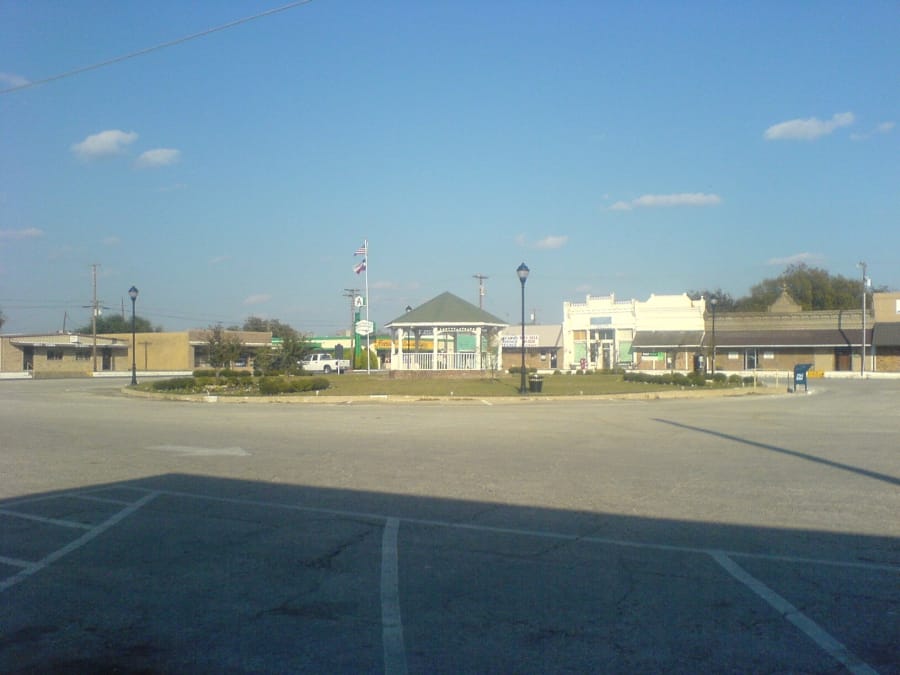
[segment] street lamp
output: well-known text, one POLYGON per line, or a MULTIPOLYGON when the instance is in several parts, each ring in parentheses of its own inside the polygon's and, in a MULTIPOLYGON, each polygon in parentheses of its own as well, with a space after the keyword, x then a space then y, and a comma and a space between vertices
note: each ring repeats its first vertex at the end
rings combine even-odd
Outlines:
POLYGON ((136 334, 135 303, 139 293, 138 289, 134 285, 129 289, 128 294, 132 302, 132 372, 131 385, 137 385, 136 370, 136 334))
POLYGON ((526 394, 526 389, 525 351, 525 284, 530 270, 524 262, 519 265, 516 271, 521 284, 521 369, 520 394, 526 394))
POLYGON ((713 375, 715 375, 716 365, 716 316, 717 298, 711 298, 710 302, 712 309, 712 354, 711 371, 713 375))

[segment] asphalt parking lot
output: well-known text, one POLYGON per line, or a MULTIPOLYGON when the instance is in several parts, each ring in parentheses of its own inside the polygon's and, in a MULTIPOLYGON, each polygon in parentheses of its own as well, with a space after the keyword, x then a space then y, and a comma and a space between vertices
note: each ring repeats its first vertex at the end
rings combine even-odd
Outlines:
POLYGON ((817 381, 809 394, 703 400, 439 401, 395 404, 382 401, 308 405, 187 403, 129 398, 120 394, 121 381, 0 381, 0 671, 134 673, 359 673, 733 672, 900 673, 900 381, 817 381))

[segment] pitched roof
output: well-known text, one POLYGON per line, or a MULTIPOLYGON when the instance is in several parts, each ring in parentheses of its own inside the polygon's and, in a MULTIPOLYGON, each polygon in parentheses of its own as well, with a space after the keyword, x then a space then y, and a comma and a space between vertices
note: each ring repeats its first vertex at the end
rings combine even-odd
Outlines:
POLYGON ((399 316, 385 326, 390 327, 395 324, 400 326, 419 325, 479 325, 506 326, 508 323, 447 291, 413 309, 399 316))

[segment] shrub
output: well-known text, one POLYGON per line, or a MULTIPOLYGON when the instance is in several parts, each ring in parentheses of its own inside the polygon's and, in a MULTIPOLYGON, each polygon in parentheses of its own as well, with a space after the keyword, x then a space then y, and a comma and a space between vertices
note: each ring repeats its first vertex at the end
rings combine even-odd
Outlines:
POLYGON ((752 376, 745 376, 743 379, 743 384, 746 386, 750 386, 754 384, 754 377, 752 376))
POLYGON ((728 384, 734 386, 738 386, 742 384, 742 377, 736 374, 733 374, 728 377, 728 384))
POLYGON ((727 382, 727 377, 725 373, 717 372, 713 375, 712 379, 715 384, 722 385, 727 382))
POLYGON ((706 385, 706 381, 704 376, 702 372, 696 371, 692 371, 687 377, 688 381, 690 385, 698 387, 706 385))
POLYGON ((192 375, 196 378, 209 377, 215 377, 216 373, 215 369, 198 369, 193 371, 192 375))
MULTIPOLYGON (((521 374, 521 366, 513 366, 508 369, 509 374, 514 375, 521 374)), ((533 373, 537 372, 537 369, 533 367, 526 367, 526 373, 533 373)))
POLYGON ((275 376, 259 377, 259 390, 261 394, 268 395, 274 395, 327 389, 330 385, 329 379, 321 376, 303 377, 275 376))
POLYGON ((195 390, 195 379, 192 377, 182 377, 163 380, 153 381, 150 385, 151 389, 155 391, 184 391, 191 392, 195 390))

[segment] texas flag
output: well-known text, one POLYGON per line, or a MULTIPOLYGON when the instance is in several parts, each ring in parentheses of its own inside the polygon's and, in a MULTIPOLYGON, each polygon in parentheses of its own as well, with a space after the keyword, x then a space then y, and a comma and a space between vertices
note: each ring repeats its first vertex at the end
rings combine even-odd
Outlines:
POLYGON ((364 257, 363 259, 360 263, 356 264, 353 268, 355 273, 358 274, 366 270, 366 260, 364 257))

